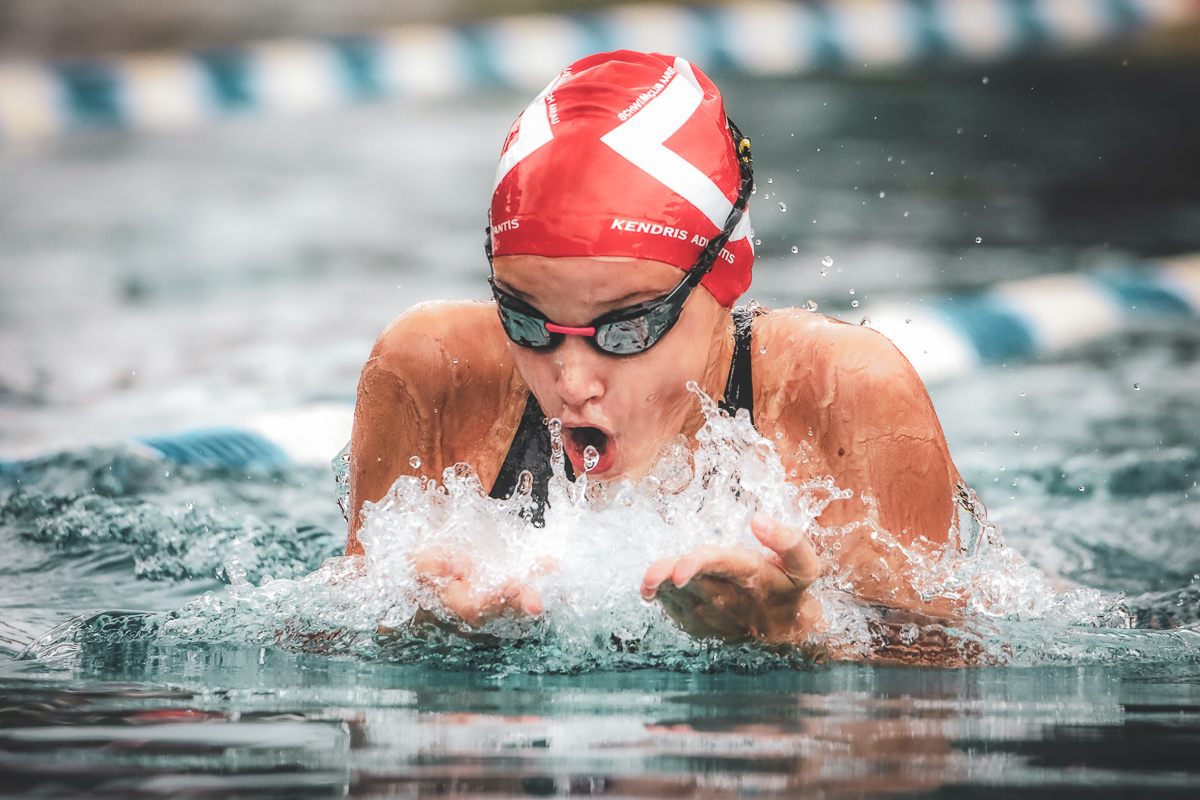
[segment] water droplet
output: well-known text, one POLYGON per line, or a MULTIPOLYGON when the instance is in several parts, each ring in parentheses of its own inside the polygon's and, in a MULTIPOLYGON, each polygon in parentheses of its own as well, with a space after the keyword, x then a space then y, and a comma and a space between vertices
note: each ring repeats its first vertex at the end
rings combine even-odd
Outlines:
POLYGON ((754 242, 756 246, 760 246, 762 244, 761 239, 755 238, 754 242))
POLYGON ((884 191, 880 191, 879 194, 879 198, 885 198, 886 194, 884 191))
POLYGON ((773 183, 773 179, 772 178, 768 178, 767 181, 768 184, 772 184, 773 183))
POLYGON ((596 467, 599 460, 599 454, 597 449, 593 445, 589 445, 584 448, 583 455, 584 472, 589 472, 596 467))
POLYGON ((767 351, 768 350, 764 347, 760 347, 759 351, 760 353, 765 355, 767 351))
POLYGON ((1014 436, 1019 436, 1019 430, 1014 430, 1014 436))
POLYGON ((860 326, 870 326, 871 322, 869 317, 864 316, 860 321, 860 326))
POLYGON ((820 276, 823 277, 828 276, 829 272, 828 268, 823 267, 820 271, 820 276))
POLYGON ((452 364, 457 364, 459 363, 459 359, 457 358, 453 358, 452 360, 452 364))
POLYGON ((822 259, 822 265, 827 268, 833 266, 833 260, 831 256, 827 256, 822 259))
POLYGON ((778 204, 780 212, 786 212, 787 208, 785 203, 781 202, 778 204))
POLYGON ((912 323, 912 319, 905 319, 905 324, 910 324, 912 323))
POLYGON ((548 429, 551 435, 556 438, 561 436, 562 424, 560 419, 556 418, 551 418, 547 424, 548 429))
POLYGON ((987 84, 989 83, 989 79, 987 76, 983 76, 982 79, 982 83, 986 85, 987 84))
POLYGON ((1080 493, 1085 492, 1085 486, 1080 486, 1079 489, 1080 493))
POLYGON ((697 382, 693 380, 689 380, 686 384, 687 390, 691 392, 695 392, 699 391, 699 386, 697 382))
POLYGON ((893 161, 893 156, 888 156, 887 159, 888 163, 889 162, 893 161))
POLYGON ((956 133, 961 135, 962 134, 964 129, 962 127, 958 127, 956 131, 956 133))
POLYGON ((798 246, 794 245, 791 248, 791 252, 794 254, 798 253, 798 246))
POLYGON ((852 307, 857 308, 859 305, 859 301, 856 299, 851 302, 852 307))
POLYGON ((1026 392, 1022 391, 1021 393, 1020 391, 1020 396, 1022 397, 1026 396, 1026 392))
POLYGON ((818 304, 813 300, 809 300, 805 303, 805 307, 811 312, 815 312, 818 308, 818 304))
POLYGON ((978 244, 982 243, 982 237, 976 237, 974 241, 978 244))
POLYGON ((1136 390, 1140 390, 1140 384, 1138 383, 1134 383, 1133 385, 1133 389, 1136 390))
POLYGON ((855 294, 855 290, 853 288, 849 289, 849 295, 853 295, 855 294))
POLYGON ((414 455, 409 459, 409 463, 412 468, 416 469, 420 468, 421 464, 422 464, 421 460, 418 456, 414 455))

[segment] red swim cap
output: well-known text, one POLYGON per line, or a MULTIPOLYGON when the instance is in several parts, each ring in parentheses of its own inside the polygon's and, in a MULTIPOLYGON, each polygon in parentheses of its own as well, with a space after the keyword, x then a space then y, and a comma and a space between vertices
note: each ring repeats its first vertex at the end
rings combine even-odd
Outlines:
MULTIPOLYGON (((709 239, 718 236, 737 198, 740 181, 739 165, 719 90, 701 71, 682 58, 626 51, 588 56, 565 69, 522 113, 508 134, 497 170, 490 213, 493 255, 590 256, 621 256, 660 261, 689 271, 709 239)), ((702 284, 727 308, 750 286, 753 254, 749 213, 744 215, 702 284)))

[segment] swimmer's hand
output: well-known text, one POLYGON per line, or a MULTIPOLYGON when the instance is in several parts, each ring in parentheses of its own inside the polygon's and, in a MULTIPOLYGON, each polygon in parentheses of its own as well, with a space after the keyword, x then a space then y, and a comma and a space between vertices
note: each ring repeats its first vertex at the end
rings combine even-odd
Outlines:
POLYGON ((821 605, 804 591, 821 573, 821 562, 808 535, 801 529, 782 525, 760 511, 750 521, 755 538, 772 551, 771 557, 742 547, 703 546, 683 556, 664 559, 649 566, 640 591, 645 601, 657 600, 687 634, 700 639, 716 638, 728 641, 754 640, 773 644, 803 641, 807 633, 821 624, 821 605))
POLYGON ((450 552, 438 546, 418 552, 411 558, 418 581, 433 588, 441 604, 441 609, 425 609, 425 614, 418 614, 418 621, 431 622, 438 618, 464 624, 470 628, 477 629, 488 622, 506 615, 518 618, 539 615, 543 610, 540 598, 531 587, 514 579, 495 588, 479 589, 472 578, 473 566, 470 559, 463 554, 450 552))

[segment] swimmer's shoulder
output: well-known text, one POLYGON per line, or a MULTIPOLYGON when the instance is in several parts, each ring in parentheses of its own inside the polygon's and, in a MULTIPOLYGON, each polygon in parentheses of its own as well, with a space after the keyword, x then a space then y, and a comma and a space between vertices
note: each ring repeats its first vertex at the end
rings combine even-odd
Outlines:
POLYGON ((362 373, 381 371, 408 384, 410 392, 418 392, 427 399, 451 402, 455 400, 469 402, 475 397, 516 391, 513 384, 517 377, 493 303, 477 301, 432 301, 413 306, 391 321, 378 338, 362 373))
POLYGON ((915 375, 907 360, 886 336, 866 326, 849 324, 806 309, 785 308, 765 311, 755 318, 753 326, 754 343, 764 367, 769 370, 790 369, 798 364, 825 369, 869 369, 885 374, 902 373, 915 375))
POLYGON ((925 387, 907 360, 886 336, 868 327, 845 323, 806 309, 785 308, 764 312, 754 319, 752 356, 756 387, 769 403, 773 397, 777 402, 829 408, 831 401, 847 401, 850 395, 873 393, 894 396, 915 392, 924 397, 925 387))
POLYGON ((431 379, 435 378, 435 373, 443 373, 449 378, 452 367, 458 366, 478 372, 486 372, 489 367, 512 369, 508 355, 507 340, 499 323, 493 303, 478 301, 431 301, 416 305, 403 312, 388 324, 374 345, 369 362, 396 372, 412 373, 431 379))

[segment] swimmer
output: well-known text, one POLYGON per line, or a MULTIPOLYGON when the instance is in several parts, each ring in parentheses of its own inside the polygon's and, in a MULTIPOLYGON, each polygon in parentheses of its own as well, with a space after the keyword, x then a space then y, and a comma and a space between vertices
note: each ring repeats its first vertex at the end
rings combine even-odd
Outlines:
MULTIPOLYGON (((664 447, 682 434, 692 441, 705 420, 692 381, 730 413, 744 408, 763 437, 775 443, 789 477, 798 484, 827 476, 854 496, 829 503, 818 524, 844 530, 835 563, 822 561, 806 531, 781 524, 760 511, 749 524, 770 555, 744 548, 705 546, 649 565, 639 590, 694 637, 795 644, 825 625, 821 603, 805 591, 822 573, 846 574, 858 599, 908 613, 946 615, 955 609, 930 605, 913 588, 905 555, 887 540, 931 550, 955 545, 956 504, 963 488, 928 394, 911 365, 885 337, 866 327, 844 324, 804 309, 734 308, 750 284, 754 257, 747 204, 754 186, 749 142, 726 116, 721 95, 705 74, 681 58, 621 51, 587 57, 564 70, 521 114, 504 143, 494 185, 486 245, 493 302, 426 302, 403 313, 383 331, 361 373, 351 446, 348 555, 359 555, 363 503, 381 499, 400 475, 437 479, 448 466, 470 464, 492 497, 508 497, 525 469, 533 476, 533 497, 544 505, 550 470, 549 418, 559 418, 570 471, 603 482, 643 479, 664 447)), ((432 549, 412 554, 415 569, 439 587, 442 607, 425 613, 475 628, 502 614, 537 615, 543 610, 536 592, 518 582, 487 592, 472 585, 470 564, 464 555, 432 549)))

